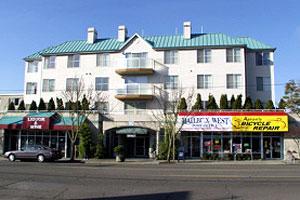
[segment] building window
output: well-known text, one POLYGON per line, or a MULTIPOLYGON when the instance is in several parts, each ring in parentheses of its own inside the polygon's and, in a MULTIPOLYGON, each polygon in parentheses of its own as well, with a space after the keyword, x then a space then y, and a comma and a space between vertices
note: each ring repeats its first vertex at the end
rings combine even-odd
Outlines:
POLYGON ((256 85, 257 91, 271 91, 271 81, 270 77, 256 77, 256 85))
POLYGON ((100 111, 102 113, 108 113, 109 111, 109 103, 107 102, 95 102, 95 106, 96 110, 100 111))
POLYGON ((78 68, 80 65, 80 56, 79 54, 75 54, 73 55, 69 55, 68 58, 68 68, 78 68))
POLYGON ((14 104, 15 106, 19 105, 20 99, 21 98, 14 98, 14 104))
POLYGON ((232 49, 226 49, 226 62, 240 62, 241 60, 241 55, 240 48, 234 48, 232 49))
POLYGON ((197 88, 200 89, 207 89, 212 88, 212 75, 197 75, 197 88))
POLYGON ((35 82, 27 82, 26 87, 26 94, 36 94, 37 92, 37 83, 35 82))
POLYGON ((109 66, 110 60, 110 55, 107 53, 103 53, 105 54, 97 54, 96 59, 96 66, 105 67, 109 66))
POLYGON ((227 89, 237 89, 241 87, 241 76, 242 78, 241 74, 227 74, 227 89))
POLYGON ((96 89, 96 91, 108 91, 109 85, 108 87, 109 83, 109 78, 107 77, 96 77, 95 83, 96 89))
POLYGON ((178 87, 178 76, 176 75, 174 76, 167 76, 165 77, 165 81, 164 85, 165 89, 177 89, 178 87))
POLYGON ((54 92, 55 90, 55 79, 43 79, 43 86, 42 91, 45 92, 54 92))
POLYGON ((132 102, 125 102, 124 104, 124 108, 125 114, 143 114, 145 112, 146 106, 146 102, 142 101, 136 101, 132 102))
POLYGON ((44 66, 45 69, 51 69, 55 68, 55 66, 56 56, 48 56, 50 57, 45 57, 45 61, 44 66))
POLYGON ((66 81, 66 90, 69 91, 77 91, 78 89, 79 79, 77 78, 67 78, 66 81))
POLYGON ((34 61, 32 62, 28 62, 28 65, 27 72, 30 73, 38 72, 38 61, 34 61))
POLYGON ((210 63, 211 61, 211 49, 200 49, 202 50, 197 50, 197 63, 210 63))
POLYGON ((256 52, 256 65, 258 66, 265 65, 269 65, 271 64, 270 57, 270 53, 268 52, 256 52))
POLYGON ((178 51, 173 50, 171 51, 165 51, 164 54, 164 64, 178 64, 178 51))

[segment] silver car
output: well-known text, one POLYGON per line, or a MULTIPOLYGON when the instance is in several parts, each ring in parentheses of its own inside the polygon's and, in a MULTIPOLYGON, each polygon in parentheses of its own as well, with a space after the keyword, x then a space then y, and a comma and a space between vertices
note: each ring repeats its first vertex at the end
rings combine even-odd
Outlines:
POLYGON ((52 161, 57 160, 62 158, 62 154, 61 151, 49 148, 49 147, 41 145, 29 145, 20 150, 12 151, 5 152, 4 156, 6 159, 7 157, 9 161, 22 160, 36 160, 39 162, 43 162, 46 160, 52 161))

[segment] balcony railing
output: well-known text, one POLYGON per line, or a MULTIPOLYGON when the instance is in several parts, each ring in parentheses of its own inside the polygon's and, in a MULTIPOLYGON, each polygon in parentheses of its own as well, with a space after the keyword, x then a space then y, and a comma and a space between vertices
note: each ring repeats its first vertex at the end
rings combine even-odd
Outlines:
POLYGON ((117 89, 116 94, 116 98, 123 100, 149 100, 153 98, 153 86, 152 84, 144 83, 128 83, 130 84, 125 84, 125 87, 123 88, 117 89))
POLYGON ((131 74, 131 75, 135 74, 139 74, 150 75, 154 73, 155 66, 155 62, 153 59, 145 58, 128 58, 121 60, 118 65, 118 70, 117 68, 116 72, 121 75, 126 75, 131 74))

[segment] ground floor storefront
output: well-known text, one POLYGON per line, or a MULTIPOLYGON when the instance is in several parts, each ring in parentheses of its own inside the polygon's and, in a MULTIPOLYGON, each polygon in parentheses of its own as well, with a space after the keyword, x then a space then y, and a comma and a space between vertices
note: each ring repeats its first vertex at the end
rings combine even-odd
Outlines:
POLYGON ((69 151, 68 142, 69 144, 67 133, 64 131, 48 131, 26 130, 12 130, 6 129, 4 132, 4 152, 8 151, 19 150, 23 149, 24 148, 29 145, 41 145, 48 146, 48 147, 60 150, 65 158, 69 155, 69 151))
POLYGON ((124 148, 124 153, 126 158, 155 158, 155 154, 154 152, 156 148, 156 132, 152 129, 141 127, 118 127, 105 131, 106 144, 107 154, 108 157, 113 157, 115 156, 113 148, 121 144, 124 148))
POLYGON ((283 135, 279 133, 229 133, 207 132, 182 132, 181 143, 183 145, 184 153, 186 159, 220 160, 244 160, 267 159, 283 159, 283 135))

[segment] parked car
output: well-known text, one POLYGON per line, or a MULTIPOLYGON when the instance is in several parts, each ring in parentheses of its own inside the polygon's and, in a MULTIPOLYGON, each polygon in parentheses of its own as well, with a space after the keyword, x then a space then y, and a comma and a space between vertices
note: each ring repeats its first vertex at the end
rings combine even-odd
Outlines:
POLYGON ((12 151, 5 152, 4 156, 6 159, 7 157, 9 161, 22 160, 29 160, 29 159, 33 160, 37 160, 38 162, 42 162, 47 161, 45 160, 52 161, 57 160, 62 158, 62 154, 61 151, 47 147, 48 146, 38 145, 29 145, 20 150, 12 151))

